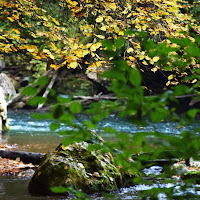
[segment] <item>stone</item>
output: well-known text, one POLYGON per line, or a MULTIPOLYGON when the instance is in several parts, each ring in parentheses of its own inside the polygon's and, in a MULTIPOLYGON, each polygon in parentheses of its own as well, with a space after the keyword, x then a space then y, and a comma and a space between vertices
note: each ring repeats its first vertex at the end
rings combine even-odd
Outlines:
POLYGON ((0 88, 0 133, 1 133, 7 130, 9 126, 8 127, 7 116, 7 103, 5 99, 4 92, 3 88, 1 86, 0 88))
POLYGON ((110 85, 110 80, 106 78, 102 78, 99 74, 98 71, 99 71, 103 72, 111 69, 111 66, 104 66, 102 67, 96 67, 91 71, 89 70, 87 74, 87 76, 89 79, 103 87, 108 88, 110 85))
POLYGON ((13 83, 12 79, 8 77, 5 73, 0 73, 0 87, 2 87, 4 95, 6 101, 8 101, 13 97, 16 95, 16 91, 14 86, 13 83))
POLYGON ((8 130, 9 127, 7 119, 7 103, 10 99, 16 95, 16 92, 13 84, 11 79, 5 74, 4 73, 0 73, 0 131, 1 133, 7 130, 8 130))
POLYGON ((51 187, 55 187, 60 186, 65 187, 72 186, 76 189, 79 189, 86 193, 107 192, 116 190, 122 186, 122 175, 119 168, 114 165, 114 160, 113 156, 109 153, 103 153, 99 150, 95 150, 91 151, 88 150, 89 142, 81 142, 79 143, 74 143, 67 146, 59 145, 55 152, 47 154, 44 156, 40 164, 32 178, 29 184, 29 192, 32 194, 39 194, 46 195, 53 194, 51 191, 51 187))
POLYGON ((3 59, 2 60, 0 56, 0 68, 1 70, 5 68, 6 64, 5 66, 5 63, 3 59))

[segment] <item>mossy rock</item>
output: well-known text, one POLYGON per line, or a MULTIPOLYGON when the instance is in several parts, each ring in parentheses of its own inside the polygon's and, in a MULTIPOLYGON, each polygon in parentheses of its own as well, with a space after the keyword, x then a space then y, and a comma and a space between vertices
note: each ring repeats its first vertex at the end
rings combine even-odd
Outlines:
POLYGON ((73 75, 75 74, 69 74, 65 76, 61 78, 60 78, 59 82, 56 85, 56 90, 58 93, 65 94, 71 96, 92 96, 97 93, 97 88, 95 84, 89 80, 88 81, 87 77, 79 74, 73 75))
POLYGON ((60 145, 55 152, 47 154, 42 160, 38 168, 32 178, 29 184, 29 190, 31 194, 52 194, 51 187, 55 187, 60 186, 65 187, 72 186, 76 189, 80 189, 86 193, 92 193, 104 191, 107 192, 115 190, 122 186, 122 177, 121 173, 118 168, 114 165, 114 161, 113 156, 109 153, 103 153, 100 151, 88 151, 88 147, 89 143, 85 142, 76 143, 66 146, 60 145))

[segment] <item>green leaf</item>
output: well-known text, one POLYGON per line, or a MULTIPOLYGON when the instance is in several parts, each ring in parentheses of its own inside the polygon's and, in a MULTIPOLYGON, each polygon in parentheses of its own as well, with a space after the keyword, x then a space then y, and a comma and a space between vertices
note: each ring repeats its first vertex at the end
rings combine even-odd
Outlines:
POLYGON ((129 74, 129 79, 133 86, 139 87, 141 84, 141 76, 138 70, 134 69, 131 69, 130 73, 129 74))
POLYGON ((115 47, 118 49, 122 48, 124 45, 124 39, 125 38, 121 37, 115 41, 115 47))
POLYGON ((124 34, 127 35, 131 35, 135 33, 136 32, 131 29, 128 29, 124 31, 124 34))
POLYGON ((151 111, 150 116, 150 120, 151 118, 152 122, 162 122, 160 121, 165 120, 168 113, 168 111, 163 108, 158 108, 154 111, 151 111))
POLYGON ((189 109, 191 110, 187 111, 187 115, 192 118, 195 118, 198 112, 200 112, 200 109, 189 109))
POLYGON ((118 69, 123 70, 129 70, 130 68, 130 67, 125 60, 119 57, 117 57, 113 59, 112 62, 118 69))
POLYGON ((57 193, 65 193, 69 191, 69 189, 62 186, 55 186, 57 187, 52 187, 50 188, 52 192, 57 193))
POLYGON ((37 106, 39 104, 43 104, 47 102, 47 98, 38 96, 36 96, 31 98, 26 102, 30 105, 33 106, 37 106))
POLYGON ((106 56, 111 57, 119 56, 118 55, 118 54, 112 50, 106 50, 104 51, 106 55, 106 56))
POLYGON ((36 113, 32 113, 34 114, 31 114, 31 117, 38 120, 46 120, 47 119, 49 114, 43 113, 38 113, 40 114, 36 113))
POLYGON ((51 96, 55 96, 56 95, 56 91, 54 89, 50 89, 49 92, 50 92, 49 95, 51 96))
POLYGON ((102 42, 102 46, 108 50, 112 50, 113 49, 113 45, 111 41, 107 40, 103 40, 102 42))
POLYGON ((190 92, 190 88, 188 86, 184 85, 178 85, 174 87, 174 95, 177 96, 186 94, 190 92))
POLYGON ((52 122, 50 126, 50 130, 53 131, 54 131, 60 128, 60 123, 56 122, 52 122))
POLYGON ((91 129, 95 129, 96 128, 96 124, 95 124, 90 121, 84 121, 83 123, 87 128, 91 129))
POLYGON ((22 90, 21 94, 24 95, 30 96, 31 95, 36 95, 38 91, 38 89, 34 87, 31 86, 27 86, 22 90))
POLYGON ((42 87, 48 84, 49 83, 49 79, 45 76, 44 76, 40 78, 39 78, 37 82, 37 84, 41 87, 42 87))
POLYGON ((146 40, 144 41, 143 41, 141 46, 143 50, 144 50, 150 51, 151 49, 151 51, 156 48, 157 44, 156 46, 156 43, 151 40, 146 40))
POLYGON ((82 105, 78 102, 74 102, 70 104, 69 108, 72 113, 77 114, 81 112, 82 110, 82 105))
POLYGON ((62 116, 65 112, 65 107, 59 104, 55 106, 52 108, 52 110, 53 118, 57 119, 61 117, 62 117, 62 116))
POLYGON ((78 197, 82 199, 85 199, 85 194, 82 192, 77 190, 75 193, 76 197, 78 197))
POLYGON ((117 133, 117 130, 111 127, 104 127, 103 130, 104 132, 109 133, 117 133))
POLYGON ((106 77, 106 78, 119 80, 124 83, 127 82, 126 78, 123 73, 119 72, 121 71, 112 70, 108 70, 110 71, 105 71, 102 75, 102 77, 106 77))
POLYGON ((57 96, 57 99, 58 103, 64 104, 68 103, 73 99, 71 98, 64 98, 60 96, 57 96))

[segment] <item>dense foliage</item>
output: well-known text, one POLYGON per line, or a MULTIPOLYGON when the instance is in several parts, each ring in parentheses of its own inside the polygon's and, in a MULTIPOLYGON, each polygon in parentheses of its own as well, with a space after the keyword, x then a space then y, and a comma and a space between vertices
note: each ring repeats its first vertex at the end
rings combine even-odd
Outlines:
MULTIPOLYGON (((145 31, 148 35, 149 39, 158 43, 166 42, 170 46, 172 45, 168 37, 193 39, 194 38, 181 32, 188 32, 188 23, 199 33, 199 27, 196 20, 189 14, 193 13, 197 17, 194 10, 197 6, 199 2, 193 1, 191 5, 184 1, 163 1, 159 0, 151 1, 116 1, 112 0, 92 1, 73 1, 69 0, 41 2, 41 1, 24 0, 19 1, 13 0, 8 2, 5 0, 1 0, 0 4, 1 12, 1 38, 0 49, 2 54, 8 58, 6 55, 16 57, 14 60, 15 64, 21 62, 28 61, 31 65, 41 69, 52 67, 56 69, 62 66, 74 69, 78 67, 84 69, 100 72, 105 68, 110 67, 109 63, 105 58, 101 44, 101 39, 107 39, 111 41, 116 40, 117 44, 116 48, 118 48, 124 43, 125 45, 118 51, 131 67, 137 68, 143 72, 150 71, 155 72, 159 70, 164 70, 162 66, 155 64, 161 58, 157 56, 151 58, 141 48, 141 42, 136 34, 128 35, 124 34, 124 29, 131 29, 137 31, 145 31), (17 51, 17 56, 12 53, 17 51), (180 9, 184 10, 182 13, 180 9)), ((167 62, 171 72, 171 63, 167 62)), ((193 64, 195 64, 195 58, 193 58, 193 64)), ((145 85, 147 90, 149 85, 145 85)), ((176 80, 173 84, 177 84, 176 80)))
MULTIPOLYGON (((96 129, 99 122, 112 113, 125 118, 136 125, 145 126, 149 120, 153 122, 160 122, 164 120, 179 121, 180 127, 193 120, 200 110, 196 108, 188 110, 181 118, 176 112, 177 96, 191 94, 199 101, 200 36, 199 38, 200 27, 192 14, 198 19, 195 9, 199 3, 195 1, 190 2, 157 0, 153 1, 133 1, 97 0, 77 1, 65 0, 48 2, 60 13, 53 13, 44 2, 29 0, 9 1, 0 1, 2 14, 0 18, 1 36, 0 50, 2 54, 13 55, 14 51, 17 55, 25 55, 25 58, 34 63, 47 63, 47 69, 52 66, 55 70, 62 66, 74 69, 80 67, 86 71, 93 70, 98 72, 107 68, 111 69, 103 73, 103 77, 110 79, 111 83, 109 90, 117 97, 117 101, 100 101, 92 104, 85 112, 91 116, 90 120, 78 123, 74 122, 75 116, 83 111, 82 106, 77 102, 68 103, 72 100, 57 96, 57 103, 48 114, 34 116, 41 119, 47 117, 54 120, 51 125, 52 130, 59 129, 61 122, 73 127, 73 129, 59 132, 68 136, 62 143, 66 146, 75 141, 89 140, 91 136, 90 129, 96 129), (167 71, 167 79, 165 87, 174 86, 167 90, 163 90, 162 94, 148 97, 144 96, 147 86, 142 81, 142 75, 149 70, 154 73, 167 71), (66 113, 66 103, 70 107, 66 113), (60 17, 66 14, 66 18, 60 17)), ((184 177, 185 171, 172 169, 169 165, 163 165, 164 173, 147 180, 146 176, 142 169, 154 165, 154 160, 161 158, 169 159, 174 158, 188 161, 192 157, 199 160, 199 129, 193 132, 185 132, 178 136, 159 133, 138 133, 134 134, 120 133, 110 127, 99 130, 99 134, 106 133, 114 134, 117 140, 110 142, 106 141, 103 146, 93 142, 89 149, 100 148, 104 151, 113 153, 115 157, 115 164, 125 170, 129 169, 134 174, 140 175, 133 179, 133 184, 142 183, 150 184, 158 181, 165 183, 174 182, 173 175, 184 177), (132 155, 138 155, 135 162, 129 162, 132 155)), ((153 189, 140 194, 141 199, 145 199, 147 195, 154 199, 158 198, 158 194, 163 192, 170 198, 176 198, 173 187, 153 189)), ((185 190, 199 179, 198 175, 196 178, 185 177, 184 187, 180 189, 185 190)), ((24 94, 36 94, 37 90, 29 86, 24 90, 24 94)), ((35 97, 29 101, 33 104, 39 102, 44 103, 44 98, 35 97)), ((45 79, 39 79, 37 84, 43 86, 45 79)), ((76 192, 80 198, 84 198, 83 194, 76 192)))

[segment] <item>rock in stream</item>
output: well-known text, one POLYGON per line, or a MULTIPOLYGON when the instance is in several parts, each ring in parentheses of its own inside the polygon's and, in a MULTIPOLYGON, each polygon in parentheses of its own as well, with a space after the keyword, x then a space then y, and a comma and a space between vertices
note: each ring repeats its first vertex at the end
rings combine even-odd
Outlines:
POLYGON ((89 143, 86 142, 74 143, 67 146, 60 145, 53 153, 46 154, 43 158, 40 164, 32 178, 29 184, 29 190, 31 194, 52 194, 50 187, 61 186, 65 187, 72 186, 76 189, 80 189, 86 193, 92 193, 104 191, 109 192, 117 189, 122 186, 122 174, 118 168, 114 165, 114 161, 113 156, 109 153, 103 153, 99 150, 88 151, 88 147, 89 143))

